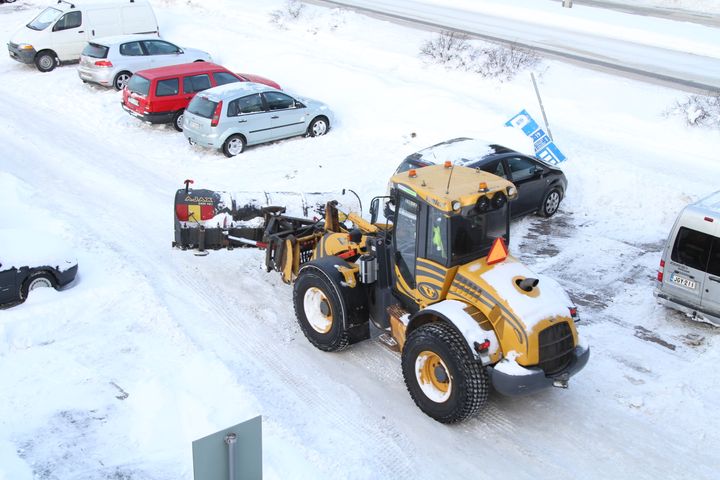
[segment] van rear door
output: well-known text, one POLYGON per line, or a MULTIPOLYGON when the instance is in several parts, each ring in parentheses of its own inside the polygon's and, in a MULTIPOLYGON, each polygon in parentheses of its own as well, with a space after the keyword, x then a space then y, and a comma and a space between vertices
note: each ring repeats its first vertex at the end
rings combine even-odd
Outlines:
POLYGON ((702 310, 712 313, 720 317, 720 238, 714 237, 709 257, 708 265, 704 283, 704 290, 702 295, 701 306, 702 310))
POLYGON ((669 295, 692 307, 697 308, 700 304, 704 289, 707 267, 713 240, 711 235, 681 225, 676 234, 668 263, 665 267, 665 274, 663 278, 663 290, 669 295))

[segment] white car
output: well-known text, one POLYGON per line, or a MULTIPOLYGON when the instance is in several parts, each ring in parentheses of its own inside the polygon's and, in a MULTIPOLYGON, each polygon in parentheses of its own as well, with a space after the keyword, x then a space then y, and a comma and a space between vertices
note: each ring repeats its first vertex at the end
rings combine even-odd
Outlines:
POLYGON ((125 86, 134 72, 147 69, 172 65, 202 61, 212 61, 211 56, 206 52, 197 49, 183 48, 157 37, 144 35, 139 36, 135 35, 130 36, 124 35, 93 40, 87 44, 82 53, 78 70, 78 74, 81 80, 106 86, 111 86, 118 90, 122 90, 125 86))

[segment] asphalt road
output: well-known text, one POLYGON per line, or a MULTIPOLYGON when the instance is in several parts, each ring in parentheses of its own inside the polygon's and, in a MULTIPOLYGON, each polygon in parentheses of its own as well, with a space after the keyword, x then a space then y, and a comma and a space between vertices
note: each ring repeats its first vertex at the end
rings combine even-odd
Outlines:
MULTIPOLYGON (((316 4, 339 6, 401 23, 406 23, 434 30, 452 30, 477 38, 493 42, 500 42, 532 49, 544 55, 605 70, 616 72, 656 83, 662 83, 696 92, 720 92, 720 59, 600 36, 593 33, 580 33, 568 30, 551 29, 535 23, 466 11, 450 7, 439 7, 408 0, 314 0, 316 4)), ((632 10, 646 16, 649 9, 635 6, 632 10)), ((596 0, 580 0, 589 3, 609 4, 596 0)))

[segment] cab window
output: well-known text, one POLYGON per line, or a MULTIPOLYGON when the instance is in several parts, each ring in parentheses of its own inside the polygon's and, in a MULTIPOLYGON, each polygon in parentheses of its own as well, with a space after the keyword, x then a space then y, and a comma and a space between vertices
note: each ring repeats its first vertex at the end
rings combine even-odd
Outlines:
POLYGON ((82 23, 82 14, 79 10, 67 13, 57 21, 53 28, 53 31, 58 31, 70 29, 79 27, 82 23))
POLYGON ((395 249, 396 261, 401 274, 407 284, 414 288, 415 284, 414 274, 417 254, 416 239, 417 224, 419 204, 415 201, 409 199, 405 197, 401 197, 399 203, 395 220, 395 249))
POLYGON ((210 79, 208 74, 202 74, 186 77, 183 80, 183 90, 186 94, 190 93, 194 93, 205 90, 211 88, 210 79))
POLYGON ((672 260, 685 266, 705 272, 707 268, 708 264, 710 249, 713 237, 707 234, 690 229, 685 227, 681 227, 676 238, 671 255, 672 260))
POLYGON ((444 265, 447 263, 448 255, 448 221, 447 217, 443 212, 431 207, 428 213, 428 224, 426 244, 426 258, 444 265))

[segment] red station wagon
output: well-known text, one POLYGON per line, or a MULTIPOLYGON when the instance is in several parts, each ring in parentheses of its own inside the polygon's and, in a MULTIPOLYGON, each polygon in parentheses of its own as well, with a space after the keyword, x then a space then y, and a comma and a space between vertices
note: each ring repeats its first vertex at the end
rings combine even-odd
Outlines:
POLYGON ((171 123, 177 131, 182 131, 182 119, 184 110, 196 93, 213 87, 235 82, 257 82, 279 89, 279 85, 271 80, 255 75, 234 73, 221 66, 205 61, 137 71, 131 78, 123 91, 122 106, 128 113, 149 123, 171 123))

